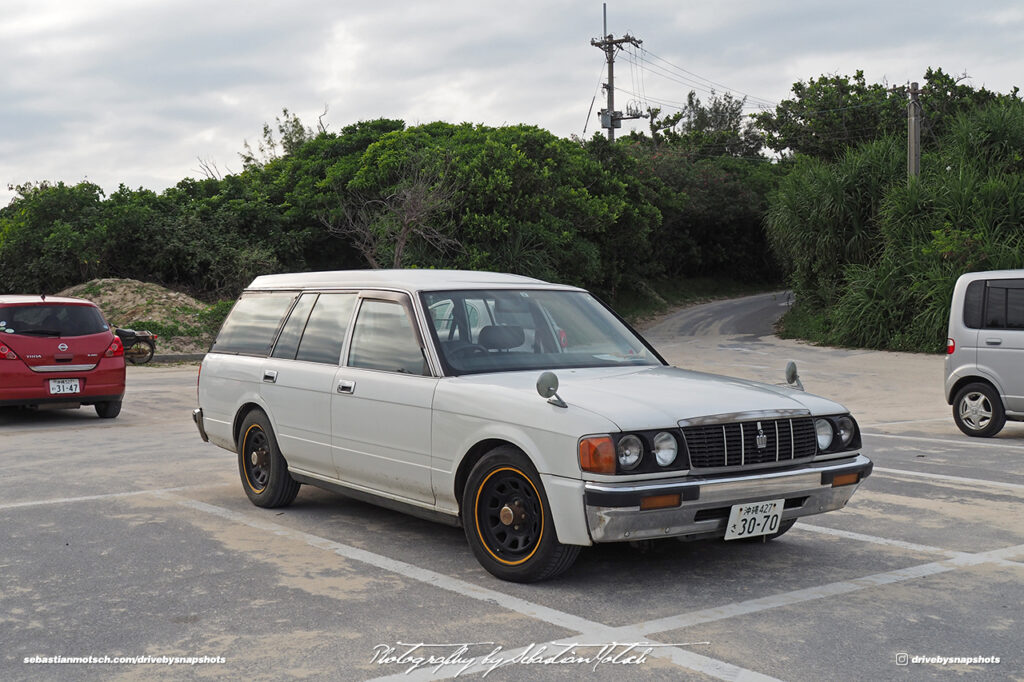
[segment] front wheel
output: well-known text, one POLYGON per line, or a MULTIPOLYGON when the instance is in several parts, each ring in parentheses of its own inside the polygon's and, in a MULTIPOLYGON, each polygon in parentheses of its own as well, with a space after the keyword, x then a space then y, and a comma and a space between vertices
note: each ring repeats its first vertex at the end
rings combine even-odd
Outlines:
POLYGON ((253 410, 246 417, 242 424, 238 452, 238 464, 244 490, 251 502, 257 506, 268 508, 286 506, 292 502, 297 495, 300 485, 289 475, 286 462, 280 452, 268 417, 260 410, 253 410))
POLYGON ((999 396, 991 385, 984 383, 973 383, 965 386, 957 392, 953 402, 953 418, 959 429, 967 435, 977 437, 991 437, 1000 431, 1005 423, 1005 412, 999 396))
POLYGON ((516 582, 533 582, 554 577, 568 569, 579 555, 580 547, 562 544, 557 540, 549 506, 539 476, 527 458, 513 446, 501 446, 489 452, 472 468, 462 498, 462 517, 465 534, 475 557, 488 572, 501 579, 516 582))

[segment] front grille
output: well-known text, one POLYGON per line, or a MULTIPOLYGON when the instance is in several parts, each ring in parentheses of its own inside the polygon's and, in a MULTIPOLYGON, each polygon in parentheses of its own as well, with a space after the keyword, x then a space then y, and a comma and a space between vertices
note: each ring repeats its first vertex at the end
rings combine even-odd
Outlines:
POLYGON ((687 426, 682 429, 692 469, 717 468, 742 468, 774 462, 788 462, 814 456, 816 452, 816 439, 813 421, 809 416, 791 419, 763 420, 687 426))

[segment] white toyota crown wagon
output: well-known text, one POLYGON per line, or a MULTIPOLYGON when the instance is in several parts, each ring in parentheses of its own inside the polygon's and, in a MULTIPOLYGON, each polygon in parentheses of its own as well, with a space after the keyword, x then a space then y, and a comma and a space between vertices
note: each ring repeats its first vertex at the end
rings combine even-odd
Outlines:
POLYGON ((799 517, 842 508, 873 467, 861 453, 857 422, 840 404, 797 390, 672 367, 621 318, 584 290, 519 276, 479 272, 423 270, 377 270, 270 275, 256 278, 238 300, 201 366, 195 420, 202 438, 236 453, 243 490, 261 508, 291 504, 302 484, 315 485, 384 506, 462 526, 473 552, 485 569, 501 579, 524 582, 548 579, 568 569, 584 545, 661 538, 772 539, 787 531, 799 517))

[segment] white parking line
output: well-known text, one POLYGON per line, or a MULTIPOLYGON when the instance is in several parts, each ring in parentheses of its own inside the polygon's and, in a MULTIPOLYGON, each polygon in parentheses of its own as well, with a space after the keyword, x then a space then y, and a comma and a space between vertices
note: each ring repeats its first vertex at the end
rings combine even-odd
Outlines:
POLYGON ((226 484, 206 484, 159 489, 154 489, 76 497, 57 498, 53 499, 4 504, 0 505, 0 511, 11 509, 48 505, 54 505, 108 499, 176 492, 221 486, 226 484))
MULTIPOLYGON (((371 565, 405 577, 528 616, 580 634, 593 634, 609 632, 608 626, 433 571, 275 523, 220 507, 174 495, 169 492, 160 492, 158 496, 188 508, 306 543, 311 546, 333 552, 343 557, 371 565)), ((673 647, 657 648, 652 656, 664 657, 683 667, 726 680, 745 680, 765 682, 773 678, 714 659, 673 647)), ((454 668, 447 677, 454 676, 459 670, 454 668)))
POLYGON ((962 439, 955 440, 927 437, 899 435, 873 432, 862 432, 862 435, 874 438, 884 438, 913 441, 935 443, 953 447, 984 448, 993 448, 1005 450, 1024 450, 1024 446, 1004 444, 998 441, 990 441, 978 442, 977 439, 961 440, 962 439))
POLYGON ((904 420, 900 420, 884 422, 879 422, 868 424, 860 424, 861 429, 865 429, 889 426, 922 423, 945 422, 951 421, 950 417, 941 417, 937 418, 916 419, 904 420))
POLYGON ((919 472, 906 470, 881 467, 873 467, 873 473, 881 473, 900 476, 898 475, 926 478, 957 483, 1004 488, 1017 491, 1024 491, 1024 485, 1006 482, 995 481, 954 476, 924 472, 919 472))

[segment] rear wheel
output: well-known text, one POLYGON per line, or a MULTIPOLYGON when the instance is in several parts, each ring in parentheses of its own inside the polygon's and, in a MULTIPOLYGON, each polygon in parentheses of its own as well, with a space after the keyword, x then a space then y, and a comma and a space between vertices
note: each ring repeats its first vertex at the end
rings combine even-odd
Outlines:
POLYGON ((143 364, 147 363, 153 358, 155 351, 155 344, 152 340, 146 339, 139 339, 136 343, 136 347, 131 350, 134 351, 130 354, 126 353, 126 356, 132 364, 143 364))
POLYGON ((239 470, 244 490, 251 502, 257 506, 268 508, 286 506, 294 500, 301 485, 292 478, 287 469, 287 465, 279 450, 269 419, 262 411, 254 410, 246 416, 242 424, 238 452, 239 470))
POLYGON ((120 414, 122 403, 121 401, 109 401, 107 402, 101 402, 94 405, 97 414, 100 418, 107 419, 115 418, 120 414))
POLYGON ((1001 430, 1005 423, 1005 412, 998 394, 991 385, 979 382, 966 385, 956 393, 953 403, 953 415, 955 423, 962 432, 970 436, 979 437, 992 437, 1001 430))
POLYGON ((473 553, 486 570, 500 579, 516 582, 532 582, 551 578, 567 570, 579 555, 580 547, 562 544, 557 540, 549 506, 539 476, 527 458, 513 446, 501 446, 489 452, 472 468, 462 498, 462 514, 464 530, 473 553))

